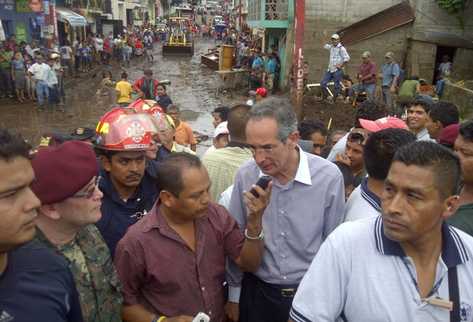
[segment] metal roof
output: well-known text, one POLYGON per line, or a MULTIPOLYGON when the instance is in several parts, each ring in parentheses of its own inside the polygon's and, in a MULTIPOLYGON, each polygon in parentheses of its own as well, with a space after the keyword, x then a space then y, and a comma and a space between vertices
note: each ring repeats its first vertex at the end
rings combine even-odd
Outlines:
POLYGON ((403 1, 403 2, 388 8, 342 29, 337 32, 339 34, 344 45, 350 45, 375 36, 382 33, 409 23, 415 20, 415 14, 414 10, 410 5, 408 1, 403 1))

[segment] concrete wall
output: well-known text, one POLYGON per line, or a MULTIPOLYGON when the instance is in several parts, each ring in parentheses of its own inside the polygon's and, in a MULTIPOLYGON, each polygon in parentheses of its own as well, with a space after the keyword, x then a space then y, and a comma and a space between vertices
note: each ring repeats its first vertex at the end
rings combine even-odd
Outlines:
POLYGON ((414 41, 412 40, 407 43, 408 47, 407 54, 407 60, 405 66, 406 71, 408 75, 416 75, 430 82, 433 80, 434 73, 435 69, 435 62, 437 46, 434 44, 424 42, 414 41))
POLYGON ((460 113, 462 119, 471 119, 473 116, 473 90, 465 87, 458 86, 454 84, 446 83, 444 94, 442 100, 448 101, 454 103, 459 107, 460 113))
POLYGON ((453 66, 452 78, 458 80, 473 80, 473 65, 472 67, 473 59, 473 50, 469 49, 464 49, 460 48, 456 50, 453 66))
POLYGON ((471 2, 464 15, 465 27, 464 31, 461 29, 457 19, 449 14, 438 6, 436 2, 431 0, 409 0, 416 11, 416 19, 414 23, 413 30, 414 32, 433 31, 445 32, 468 37, 471 39, 473 36, 473 19, 471 19, 473 12, 473 6, 471 2))

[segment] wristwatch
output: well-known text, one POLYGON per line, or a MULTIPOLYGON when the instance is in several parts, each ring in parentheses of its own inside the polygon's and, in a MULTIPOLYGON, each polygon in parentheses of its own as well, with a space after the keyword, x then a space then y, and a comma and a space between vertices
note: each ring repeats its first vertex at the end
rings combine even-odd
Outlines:
POLYGON ((245 229, 244 234, 245 238, 246 238, 250 240, 262 240, 264 239, 264 235, 263 228, 261 231, 259 235, 255 237, 249 235, 248 233, 248 229, 245 229))

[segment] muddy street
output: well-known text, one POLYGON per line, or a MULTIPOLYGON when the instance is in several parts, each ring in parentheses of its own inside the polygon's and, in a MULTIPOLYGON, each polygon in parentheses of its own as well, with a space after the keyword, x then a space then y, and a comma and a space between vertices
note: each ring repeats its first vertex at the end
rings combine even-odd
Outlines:
MULTIPOLYGON (((216 90, 218 83, 218 76, 215 72, 200 64, 200 53, 205 52, 214 45, 213 40, 205 40, 197 39, 195 45, 195 53, 193 57, 179 56, 165 57, 161 56, 161 44, 156 44, 154 52, 154 63, 147 63, 143 57, 133 59, 130 67, 123 68, 116 64, 111 67, 99 67, 87 75, 83 74, 79 79, 75 79, 66 84, 66 101, 65 112, 54 110, 37 111, 34 104, 30 102, 21 104, 8 99, 0 99, 0 126, 9 129, 13 129, 21 134, 35 145, 39 143, 42 134, 54 131, 62 133, 70 133, 73 129, 81 126, 94 128, 100 116, 104 114, 113 104, 114 99, 113 95, 102 96, 96 94, 100 84, 102 71, 109 69, 113 72, 114 80, 118 80, 121 70, 127 71, 131 82, 141 77, 145 68, 152 68, 155 77, 159 80, 167 79, 172 82, 168 89, 168 93, 171 98, 181 109, 182 118, 190 123, 194 131, 209 136, 213 136, 212 118, 210 112, 219 105, 237 103, 245 98, 241 97, 216 96, 216 90)), ((200 152, 211 144, 211 140, 207 140, 200 143, 198 150, 200 152)))

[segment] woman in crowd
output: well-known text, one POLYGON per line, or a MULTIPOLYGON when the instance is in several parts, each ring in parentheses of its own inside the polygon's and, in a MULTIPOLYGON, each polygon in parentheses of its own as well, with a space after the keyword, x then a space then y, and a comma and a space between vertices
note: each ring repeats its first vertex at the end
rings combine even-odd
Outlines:
POLYGON ((26 73, 25 62, 21 53, 22 52, 17 51, 14 55, 11 66, 12 70, 12 80, 14 81, 16 93, 17 98, 20 103, 24 102, 26 100, 25 96, 26 78, 26 73))

